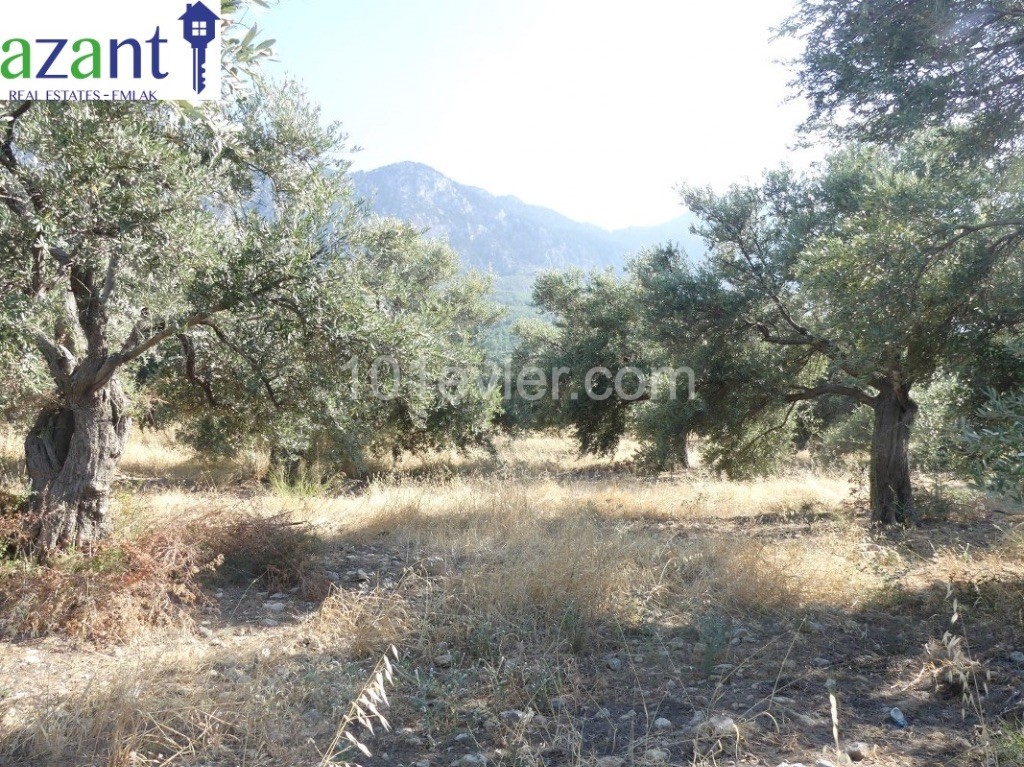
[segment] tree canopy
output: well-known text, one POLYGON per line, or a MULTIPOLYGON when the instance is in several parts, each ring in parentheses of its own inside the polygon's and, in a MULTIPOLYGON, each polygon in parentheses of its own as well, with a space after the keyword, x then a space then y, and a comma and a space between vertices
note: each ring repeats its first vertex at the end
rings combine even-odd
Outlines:
POLYGON ((807 46, 797 62, 794 84, 798 93, 807 98, 812 109, 811 126, 837 130, 847 138, 892 142, 904 139, 923 127, 967 127, 975 149, 991 150, 1013 144, 1024 128, 1024 51, 1021 45, 1024 8, 1013 0, 801 0, 794 15, 781 28, 780 32, 801 38, 807 46))
POLYGON ((780 396, 791 402, 828 395, 844 396, 876 411, 872 456, 873 513, 883 521, 913 519, 906 451, 916 406, 910 391, 927 384, 945 366, 959 367, 995 340, 999 333, 1024 323, 1018 288, 1024 281, 1022 200, 1014 173, 995 172, 990 164, 961 162, 955 155, 956 140, 927 132, 892 150, 876 145, 856 145, 832 156, 819 174, 801 180, 786 172, 773 174, 758 188, 735 188, 723 196, 695 189, 685 193, 687 204, 704 219, 703 233, 714 250, 713 263, 729 295, 728 322, 744 327, 763 344, 770 347, 792 377, 780 396))

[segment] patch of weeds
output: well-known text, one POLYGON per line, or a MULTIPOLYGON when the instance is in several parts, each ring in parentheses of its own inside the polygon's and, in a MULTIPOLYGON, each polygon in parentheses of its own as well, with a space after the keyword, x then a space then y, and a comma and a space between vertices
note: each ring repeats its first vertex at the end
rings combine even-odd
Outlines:
POLYGON ((90 557, 75 551, 52 556, 44 566, 25 558, 10 560, 0 568, 0 634, 15 637, 35 637, 57 633, 75 639, 97 641, 125 641, 147 626, 192 626, 193 608, 206 602, 200 585, 201 575, 215 568, 219 560, 207 553, 182 530, 161 530, 134 539, 99 546, 90 557))
POLYGON ((986 722, 985 702, 988 697, 990 674, 986 666, 972 656, 959 600, 953 596, 953 589, 949 585, 947 597, 952 599, 950 625, 951 629, 959 628, 959 632, 946 631, 941 640, 929 640, 924 649, 929 659, 932 677, 939 692, 948 697, 960 698, 961 716, 966 719, 968 712, 973 713, 981 724, 980 733, 987 743, 990 734, 986 722))
POLYGON ((69 571, 76 572, 89 572, 99 574, 115 575, 127 573, 132 566, 132 554, 129 546, 122 544, 114 544, 97 549, 91 557, 78 557, 72 556, 65 560, 65 564, 69 571))
POLYGON ((1024 767, 1024 728, 1019 724, 1007 726, 1007 729, 1001 730, 994 738, 991 745, 992 749, 993 762, 1001 767, 1024 767))
POLYGON ((539 711, 557 713, 555 701, 563 696, 567 686, 568 667, 556 658, 542 658, 531 663, 526 663, 516 669, 516 685, 520 694, 519 707, 524 709, 531 707, 539 711))
POLYGON ((27 550, 30 542, 26 534, 25 514, 28 509, 29 496, 27 492, 14 492, 0 488, 0 560, 12 558, 27 550))
POLYGON ((432 738, 443 738, 464 721, 458 703, 467 688, 471 687, 473 681, 465 671, 454 670, 441 677, 416 669, 410 674, 406 674, 404 687, 407 692, 403 697, 414 706, 420 716, 425 734, 432 738))
POLYGON ((233 584, 238 585, 258 582, 270 593, 298 588, 302 598, 309 600, 323 599, 329 591, 330 584, 323 566, 324 543, 309 523, 292 521, 285 515, 265 517, 253 514, 248 514, 197 523, 197 533, 208 550, 223 561, 211 576, 215 585, 233 584))
POLYGON ((355 757, 351 750, 352 746, 367 757, 373 756, 361 739, 375 734, 375 725, 388 731, 392 729, 388 720, 381 710, 389 705, 386 688, 394 683, 394 667, 391 660, 399 661, 398 650, 392 647, 380 659, 347 711, 338 724, 333 738, 322 758, 319 767, 326 767, 337 764, 336 757, 343 757, 351 753, 355 757))
POLYGON ((1004 626, 1011 622, 1019 626, 1024 622, 1024 613, 1020 610, 1024 600, 1024 590, 1019 580, 997 572, 970 574, 953 583, 955 591, 959 594, 977 610, 977 617, 992 620, 1004 626))
POLYGON ((694 646, 695 660, 704 674, 709 675, 713 672, 714 668, 722 659, 729 646, 731 625, 731 620, 728 616, 718 612, 706 612, 696 616, 695 625, 699 635, 699 640, 694 646))
POLYGON ((491 662, 497 662, 501 656, 500 642, 504 632, 500 630, 488 620, 484 619, 479 621, 471 621, 465 627, 465 633, 461 638, 460 646, 463 648, 466 658, 491 662))
POLYGON ((977 494, 966 488, 954 487, 940 481, 936 482, 917 491, 915 499, 916 513, 918 521, 923 523, 944 524, 970 518, 978 506, 977 494))
POLYGON ((481 673, 486 676, 493 705, 499 709, 509 708, 525 710, 530 709, 547 713, 557 713, 559 701, 566 694, 574 661, 560 662, 559 657, 540 657, 529 661, 523 658, 503 659, 495 663, 481 666, 481 673))
POLYGON ((585 614, 578 609, 575 604, 567 606, 562 615, 559 627, 559 633, 568 643, 569 648, 575 655, 581 655, 591 650, 591 632, 590 623, 585 614))
POLYGON ((760 514, 751 518, 750 522, 755 525, 768 525, 782 523, 797 523, 812 524, 832 521, 840 517, 840 510, 819 500, 805 499, 784 507, 778 511, 760 514))
POLYGON ((267 481, 272 492, 280 497, 301 499, 318 498, 331 494, 333 485, 330 474, 324 470, 316 463, 308 464, 304 461, 300 461, 292 468, 276 467, 268 474, 267 481))

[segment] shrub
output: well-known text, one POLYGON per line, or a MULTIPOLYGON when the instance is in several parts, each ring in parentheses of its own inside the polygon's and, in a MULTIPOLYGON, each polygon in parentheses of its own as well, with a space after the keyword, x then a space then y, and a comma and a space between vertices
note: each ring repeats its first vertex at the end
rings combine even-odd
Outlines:
POLYGON ((977 424, 966 427, 963 441, 975 480, 980 485, 988 489, 1008 495, 1018 500, 1024 500, 1024 392, 1001 395, 994 391, 989 391, 987 403, 977 412, 976 419, 977 424))
POLYGON ((26 507, 27 497, 0 488, 0 559, 13 557, 25 548, 28 542, 22 515, 26 507))
POLYGON ((322 564, 323 544, 309 523, 292 521, 285 515, 262 516, 254 513, 230 515, 194 523, 196 537, 200 540, 208 556, 219 558, 220 562, 212 576, 215 583, 244 584, 258 582, 270 593, 296 588, 303 599, 322 600, 328 593, 330 584, 322 564))
POLYGON ((959 424, 968 407, 969 391, 960 377, 952 375, 942 375, 916 396, 919 407, 911 435, 911 457, 915 468, 933 472, 960 472, 965 468, 959 443, 960 429, 959 424))
POLYGON ((153 532, 133 540, 104 544, 90 556, 75 552, 54 556, 44 565, 19 557, 0 564, 0 634, 11 637, 35 637, 57 633, 76 639, 95 641, 126 641, 144 626, 193 627, 193 608, 206 602, 200 586, 200 575, 215 568, 219 561, 180 530, 153 532))
POLYGON ((856 454, 867 449, 872 436, 872 411, 866 407, 857 407, 850 413, 838 419, 823 429, 811 443, 812 454, 826 466, 841 465, 855 458, 856 454))

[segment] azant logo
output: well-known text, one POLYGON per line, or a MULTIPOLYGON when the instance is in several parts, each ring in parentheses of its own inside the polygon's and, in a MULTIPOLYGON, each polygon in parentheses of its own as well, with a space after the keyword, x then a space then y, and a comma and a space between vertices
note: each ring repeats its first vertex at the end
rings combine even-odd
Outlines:
POLYGON ((181 0, 116 0, 104 3, 125 10, 99 19, 82 13, 82 5, 74 0, 62 0, 45 6, 46 14, 22 6, 4 26, 22 33, 0 39, 0 83, 18 89, 0 93, 0 98, 23 99, 77 100, 87 98, 108 100, 139 99, 219 99, 220 67, 207 67, 207 58, 220 64, 219 2, 211 0, 216 11, 200 0, 185 5, 183 14, 181 0), (67 5, 68 14, 55 14, 53 5, 67 5), (57 89, 55 81, 63 80, 72 87, 57 89), (147 30, 144 34, 132 33, 139 29, 147 30), (100 26, 106 34, 95 34, 100 26))

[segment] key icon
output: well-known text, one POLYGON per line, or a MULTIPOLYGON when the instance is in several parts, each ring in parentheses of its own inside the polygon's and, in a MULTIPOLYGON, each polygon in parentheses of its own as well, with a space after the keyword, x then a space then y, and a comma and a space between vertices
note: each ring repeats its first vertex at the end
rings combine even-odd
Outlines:
POLYGON ((180 18, 184 26, 183 34, 186 41, 190 43, 193 50, 193 67, 192 80, 193 88, 197 94, 201 94, 206 86, 205 77, 206 51, 208 43, 216 36, 217 29, 216 24, 220 19, 203 2, 187 3, 187 11, 180 18))

